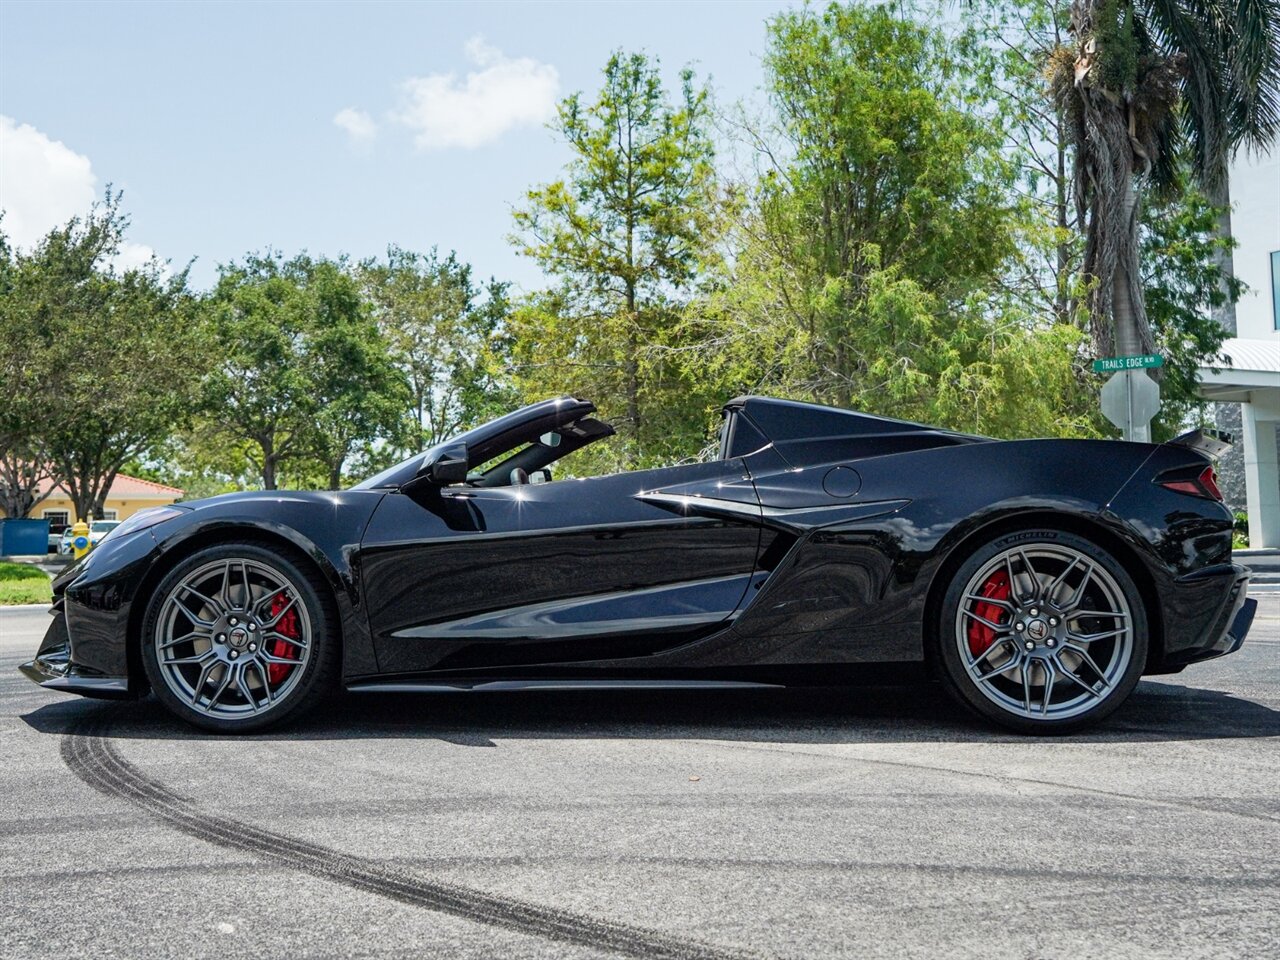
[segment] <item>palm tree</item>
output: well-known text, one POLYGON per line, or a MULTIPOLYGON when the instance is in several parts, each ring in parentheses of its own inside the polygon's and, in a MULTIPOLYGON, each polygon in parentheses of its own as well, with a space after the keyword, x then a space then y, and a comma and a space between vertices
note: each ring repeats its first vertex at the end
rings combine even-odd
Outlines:
POLYGON ((1075 149, 1076 198, 1086 237, 1084 272, 1091 285, 1088 301, 1094 347, 1100 356, 1154 351, 1155 344, 1145 310, 1138 263, 1138 203, 1141 190, 1174 191, 1184 168, 1212 195, 1224 196, 1228 164, 1239 147, 1266 148, 1280 129, 1280 0, 1070 0, 1074 48, 1059 50, 1050 69, 1055 96, 1066 112, 1075 149))

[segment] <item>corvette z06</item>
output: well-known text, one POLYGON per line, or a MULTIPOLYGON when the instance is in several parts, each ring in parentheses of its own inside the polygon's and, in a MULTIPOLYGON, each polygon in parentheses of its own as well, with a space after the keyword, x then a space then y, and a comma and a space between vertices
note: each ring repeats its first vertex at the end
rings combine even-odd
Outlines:
POLYGON ((1087 440, 998 441, 839 409, 753 396, 727 404, 716 457, 702 462, 578 479, 552 478, 558 460, 615 434, 590 402, 568 397, 536 403, 482 425, 342 492, 240 492, 132 516, 55 580, 52 625, 24 674, 46 687, 89 696, 131 698, 152 692, 177 716, 215 732, 251 731, 298 717, 336 686, 360 692, 791 685, 934 676, 965 708, 1026 734, 1070 731, 1103 718, 1125 701, 1142 675, 1169 673, 1240 647, 1257 603, 1245 596, 1249 572, 1232 560, 1232 519, 1217 490, 1212 463, 1225 443, 1198 430, 1161 445, 1087 440))

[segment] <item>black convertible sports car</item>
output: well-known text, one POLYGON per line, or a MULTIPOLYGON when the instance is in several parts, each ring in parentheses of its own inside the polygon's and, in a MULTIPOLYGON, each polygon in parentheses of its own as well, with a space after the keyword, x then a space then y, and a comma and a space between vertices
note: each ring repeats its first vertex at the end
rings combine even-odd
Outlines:
POLYGON ((1257 602, 1246 598, 1248 570, 1232 562, 1232 517, 1220 501, 1211 460, 1225 444, 1199 431, 1161 445, 1079 440, 998 441, 832 408, 751 396, 727 404, 716 459, 652 470, 553 482, 549 467, 563 456, 614 434, 589 402, 568 397, 537 403, 483 425, 345 491, 237 493, 140 514, 127 520, 55 581, 54 622, 25 674, 45 687, 100 697, 138 697, 150 689, 176 714, 209 730, 248 731, 297 716, 340 682, 350 691, 823 684, 931 670, 962 703, 1003 725, 1027 732, 1067 731, 1105 716, 1126 700, 1141 675, 1181 671, 1187 664, 1235 651, 1244 640, 1257 602))

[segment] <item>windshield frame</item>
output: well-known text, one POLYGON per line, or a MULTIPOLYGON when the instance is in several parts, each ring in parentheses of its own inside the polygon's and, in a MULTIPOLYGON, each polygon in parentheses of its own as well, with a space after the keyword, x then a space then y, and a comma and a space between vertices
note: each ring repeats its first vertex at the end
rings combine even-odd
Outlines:
POLYGON ((564 396, 534 403, 451 437, 353 486, 352 490, 374 490, 397 489, 415 479, 423 462, 442 448, 460 442, 467 443, 469 467, 474 467, 506 454, 513 453, 526 444, 534 442, 540 435, 589 416, 597 410, 593 403, 568 396, 564 396))

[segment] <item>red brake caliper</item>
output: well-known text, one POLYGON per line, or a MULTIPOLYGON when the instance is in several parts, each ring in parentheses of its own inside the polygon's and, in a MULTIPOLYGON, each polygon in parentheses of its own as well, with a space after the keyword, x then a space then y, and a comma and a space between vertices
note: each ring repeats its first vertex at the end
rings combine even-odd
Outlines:
MULTIPOLYGON (((290 608, 280 619, 274 628, 276 633, 292 639, 300 639, 300 633, 296 609, 290 608)), ((297 648, 283 639, 277 638, 272 642, 270 651, 273 656, 289 659, 297 659, 297 648)), ((271 684, 276 684, 282 681, 294 667, 286 664, 270 663, 268 667, 268 679, 271 684)), ((289 601, 285 593, 281 592, 272 599, 270 615, 273 620, 280 615, 289 601)))
MULTIPOLYGON (((977 656, 987 651, 995 641, 997 635, 995 630, 980 621, 970 618, 967 635, 969 648, 972 655, 977 656)), ((979 590, 979 595, 994 600, 1007 600, 1011 594, 1009 579, 1006 570, 999 570, 992 574, 979 590)), ((994 623, 1002 623, 1008 611, 1004 606, 978 601, 974 607, 972 613, 994 623)))

